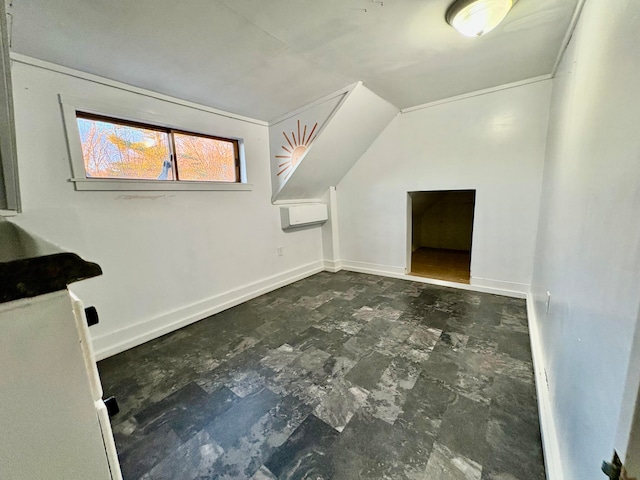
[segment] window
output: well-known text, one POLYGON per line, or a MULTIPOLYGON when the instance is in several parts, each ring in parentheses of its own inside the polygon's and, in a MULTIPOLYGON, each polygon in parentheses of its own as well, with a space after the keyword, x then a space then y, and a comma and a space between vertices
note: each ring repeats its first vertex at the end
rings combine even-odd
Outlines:
POLYGON ((115 106, 96 105, 91 102, 61 97, 61 101, 73 174, 72 180, 77 190, 251 190, 251 185, 247 184, 244 169, 242 140, 208 135, 204 132, 192 132, 188 126, 182 128, 169 124, 161 116, 147 112, 135 112, 115 106))
POLYGON ((219 138, 136 123, 80 112, 76 113, 83 157, 86 178, 136 179, 141 180, 176 181, 240 182, 238 141, 219 138))

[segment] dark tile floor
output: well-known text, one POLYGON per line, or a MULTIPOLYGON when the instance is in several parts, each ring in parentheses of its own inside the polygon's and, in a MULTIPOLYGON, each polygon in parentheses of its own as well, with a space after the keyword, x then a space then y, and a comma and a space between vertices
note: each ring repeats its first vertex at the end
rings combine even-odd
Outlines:
POLYGON ((545 477, 524 301, 356 273, 317 274, 99 363, 105 393, 117 396, 122 411, 112 422, 125 479, 310 479, 541 480, 545 477))

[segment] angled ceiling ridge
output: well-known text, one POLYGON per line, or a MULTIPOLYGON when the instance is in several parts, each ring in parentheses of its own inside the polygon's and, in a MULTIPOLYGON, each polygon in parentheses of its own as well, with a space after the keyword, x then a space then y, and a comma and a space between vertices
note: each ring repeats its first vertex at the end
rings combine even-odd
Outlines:
POLYGON ((152 90, 80 70, 11 51, 10 55, 11 61, 22 64, 65 75, 74 78, 136 94, 174 104, 232 119, 267 127, 269 123, 262 120, 192 101, 172 95, 162 93, 152 90))
MULTIPOLYGON (((350 96, 357 88, 364 84, 360 81, 319 99, 286 115, 275 123, 270 123, 269 128, 272 128, 312 108, 323 104, 333 99, 341 97, 339 101, 330 113, 315 135, 314 140, 308 145, 305 157, 313 150, 316 140, 320 138, 327 127, 350 96)), ((288 182, 288 180, 294 176, 296 171, 304 161, 304 156, 299 162, 291 166, 290 171, 285 180, 278 185, 274 190, 272 197, 272 203, 276 202, 279 195, 288 182)))
POLYGON ((274 190, 273 201, 321 197, 329 186, 336 185, 352 167, 398 113, 398 108, 359 82, 354 89, 350 91, 339 108, 335 108, 332 117, 326 121, 311 150, 297 163, 295 171, 287 178, 274 182, 274 190))
POLYGON ((553 79, 553 74, 545 74, 539 76, 533 77, 518 81, 498 85, 484 89, 469 92, 454 96, 441 99, 426 103, 400 109, 400 114, 405 114, 420 110, 429 108, 470 98, 509 89, 553 79))
POLYGON ((340 89, 334 92, 324 96, 314 101, 296 109, 268 122, 268 126, 274 126, 285 121, 310 109, 327 101, 341 96, 343 97, 340 102, 336 107, 336 109, 340 107, 346 98, 357 86, 362 84, 362 81, 358 81, 346 87, 340 89))

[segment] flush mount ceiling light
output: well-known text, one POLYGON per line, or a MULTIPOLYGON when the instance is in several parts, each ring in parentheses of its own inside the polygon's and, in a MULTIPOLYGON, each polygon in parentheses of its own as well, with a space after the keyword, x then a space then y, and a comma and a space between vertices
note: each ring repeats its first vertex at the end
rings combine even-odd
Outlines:
POLYGON ((512 7, 516 0, 456 0, 449 8, 446 15, 446 21, 462 34, 469 37, 479 36, 489 32, 498 26, 506 16, 512 7))

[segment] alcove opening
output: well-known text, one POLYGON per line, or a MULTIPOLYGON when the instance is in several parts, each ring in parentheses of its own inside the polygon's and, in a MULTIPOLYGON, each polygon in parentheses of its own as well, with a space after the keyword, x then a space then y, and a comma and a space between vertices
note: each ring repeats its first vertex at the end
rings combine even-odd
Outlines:
POLYGON ((469 284, 471 275, 470 270, 476 190, 448 190, 446 191, 427 191, 409 192, 411 203, 411 243, 410 274, 435 279, 469 284))

